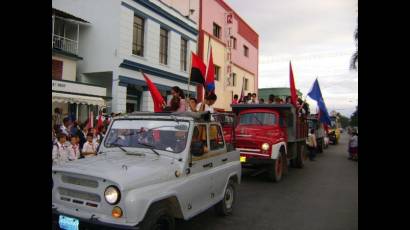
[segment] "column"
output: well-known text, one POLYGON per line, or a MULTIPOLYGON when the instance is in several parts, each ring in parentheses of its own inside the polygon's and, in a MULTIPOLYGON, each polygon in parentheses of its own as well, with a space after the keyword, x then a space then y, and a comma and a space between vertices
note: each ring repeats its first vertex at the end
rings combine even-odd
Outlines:
POLYGON ((142 92, 141 107, 141 111, 150 112, 154 112, 154 106, 152 98, 150 92, 147 90, 142 92))

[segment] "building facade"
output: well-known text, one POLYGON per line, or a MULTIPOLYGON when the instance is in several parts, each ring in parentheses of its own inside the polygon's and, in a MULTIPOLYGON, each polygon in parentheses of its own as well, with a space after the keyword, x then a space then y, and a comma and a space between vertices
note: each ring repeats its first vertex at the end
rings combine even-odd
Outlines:
POLYGON ((141 71, 145 73, 159 89, 165 98, 170 96, 171 87, 178 86, 191 95, 196 96, 196 84, 191 84, 188 88, 189 65, 192 51, 196 53, 198 29, 196 23, 169 6, 158 0, 114 0, 110 1, 90 0, 85 1, 67 0, 53 0, 53 7, 77 15, 90 23, 92 26, 81 32, 79 55, 85 59, 77 65, 83 82, 101 85, 107 89, 107 95, 112 99, 107 102, 108 112, 114 112, 153 111, 153 103, 141 71))
MULTIPOLYGON (((208 61, 210 47, 212 47, 213 57, 213 61, 215 65, 215 92, 218 97, 215 107, 224 110, 231 110, 230 105, 235 94, 240 95, 243 86, 245 92, 257 93, 258 85, 258 74, 259 36, 231 7, 222 0, 164 0, 162 1, 177 9, 182 13, 198 23, 199 36, 198 41, 198 53, 207 65, 208 61)), ((198 99, 201 100, 203 95, 203 88, 198 85, 198 99)))
POLYGON ((85 20, 63 11, 53 8, 52 11, 52 111, 56 108, 60 108, 64 117, 69 116, 83 122, 87 119, 90 111, 94 111, 94 114, 97 114, 99 110, 105 107, 106 103, 106 88, 99 85, 87 84, 78 80, 78 72, 77 65, 85 60, 79 55, 80 45, 79 39, 81 36, 80 29, 85 32, 91 25, 85 20))

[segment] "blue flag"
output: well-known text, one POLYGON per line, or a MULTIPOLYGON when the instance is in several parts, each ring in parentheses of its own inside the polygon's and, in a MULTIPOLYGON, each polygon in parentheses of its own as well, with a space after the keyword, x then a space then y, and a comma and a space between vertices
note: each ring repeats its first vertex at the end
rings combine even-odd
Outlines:
POLYGON ((320 121, 328 125, 331 125, 331 120, 329 115, 325 104, 323 99, 319 85, 318 80, 316 79, 310 91, 307 95, 314 100, 317 101, 317 104, 321 113, 320 116, 320 121))

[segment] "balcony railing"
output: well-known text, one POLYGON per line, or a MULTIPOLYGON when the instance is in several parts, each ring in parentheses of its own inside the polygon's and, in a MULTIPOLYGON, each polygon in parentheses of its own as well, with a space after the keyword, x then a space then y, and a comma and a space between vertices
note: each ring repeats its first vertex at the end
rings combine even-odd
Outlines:
POLYGON ((59 49, 63 51, 77 55, 78 53, 78 41, 73 40, 68 38, 53 34, 52 45, 52 47, 56 49, 59 49))

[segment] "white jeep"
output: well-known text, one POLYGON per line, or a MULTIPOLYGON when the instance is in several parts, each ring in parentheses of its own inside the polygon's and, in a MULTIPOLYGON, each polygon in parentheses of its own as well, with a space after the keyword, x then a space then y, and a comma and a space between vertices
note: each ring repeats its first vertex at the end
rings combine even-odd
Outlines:
POLYGON ((115 118, 112 122, 96 156, 73 161, 52 167, 52 201, 53 223, 63 229, 81 229, 94 226, 99 228, 108 227, 122 229, 174 229, 174 219, 179 218, 187 220, 215 205, 217 212, 222 215, 231 214, 236 201, 237 192, 236 188, 241 179, 240 153, 225 143, 222 127, 219 122, 210 121, 208 113, 182 113, 178 114, 160 113, 135 113, 115 118))

